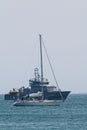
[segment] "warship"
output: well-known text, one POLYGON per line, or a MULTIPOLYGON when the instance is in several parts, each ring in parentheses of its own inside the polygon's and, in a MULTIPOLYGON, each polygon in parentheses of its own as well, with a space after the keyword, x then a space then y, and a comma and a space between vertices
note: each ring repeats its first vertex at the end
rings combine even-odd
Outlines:
POLYGON ((39 35, 40 43, 40 71, 41 71, 39 75, 39 69, 37 68, 34 69, 34 78, 29 80, 29 87, 21 87, 21 88, 17 90, 13 89, 13 91, 11 91, 8 93, 4 95, 5 100, 15 100, 14 105, 17 106, 34 105, 53 105, 53 104, 55 105, 59 103, 60 102, 64 102, 69 94, 71 92, 69 91, 62 91, 59 87, 56 77, 54 73, 53 68, 52 66, 49 58, 48 55, 44 42, 42 41, 42 37, 43 36, 39 35), (56 86, 53 85, 49 85, 49 82, 47 78, 44 78, 43 71, 43 59, 42 46, 44 47, 48 61, 52 71, 56 84, 56 86))

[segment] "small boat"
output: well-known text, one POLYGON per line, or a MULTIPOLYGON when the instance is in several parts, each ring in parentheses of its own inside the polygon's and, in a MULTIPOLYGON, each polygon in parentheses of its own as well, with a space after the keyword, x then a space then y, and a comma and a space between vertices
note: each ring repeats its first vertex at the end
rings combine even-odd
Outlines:
POLYGON ((7 92, 4 96, 4 99, 7 100, 13 100, 17 99, 17 95, 19 94, 19 91, 14 88, 12 89, 14 90, 10 90, 8 94, 7 92))
POLYGON ((22 99, 22 97, 28 95, 30 92, 30 88, 29 87, 25 87, 23 86, 18 89, 13 88, 13 89, 8 92, 9 93, 4 94, 4 100, 17 100, 17 98, 22 99))
POLYGON ((12 105, 17 106, 55 106, 59 105, 64 101, 60 100, 19 100, 13 103, 15 104, 12 105))
POLYGON ((64 102, 68 95, 69 95, 70 91, 61 91, 61 89, 59 87, 58 83, 56 79, 56 77, 53 70, 51 63, 49 59, 47 51, 43 42, 43 46, 45 50, 48 60, 49 63, 54 77, 56 84, 56 86, 49 86, 49 84, 48 79, 45 79, 43 75, 43 65, 42 50, 42 39, 41 35, 39 35, 40 41, 40 53, 41 69, 41 73, 39 76, 38 68, 35 68, 35 70, 34 75, 35 73, 35 78, 31 80, 29 80, 29 81, 31 88, 29 94, 25 96, 20 100, 21 99, 16 100, 13 104, 15 106, 31 106, 46 105, 58 105, 63 102, 64 102))

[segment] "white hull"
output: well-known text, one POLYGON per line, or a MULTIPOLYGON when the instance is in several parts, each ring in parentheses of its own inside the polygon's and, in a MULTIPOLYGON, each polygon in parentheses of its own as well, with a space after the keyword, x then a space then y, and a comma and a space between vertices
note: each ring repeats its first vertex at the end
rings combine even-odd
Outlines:
POLYGON ((55 100, 50 100, 38 101, 34 100, 36 101, 29 101, 26 100, 22 101, 18 101, 14 102, 14 104, 12 105, 17 106, 53 106, 60 105, 63 101, 62 100, 58 100, 54 101, 55 100))

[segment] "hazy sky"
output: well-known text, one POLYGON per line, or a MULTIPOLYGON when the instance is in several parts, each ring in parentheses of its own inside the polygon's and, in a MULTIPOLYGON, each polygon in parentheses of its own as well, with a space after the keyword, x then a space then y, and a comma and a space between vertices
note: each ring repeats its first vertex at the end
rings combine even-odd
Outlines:
MULTIPOLYGON (((15 88, 19 88, 22 86, 29 86, 28 80, 33 77, 34 72, 33 71, 34 68, 40 66, 39 63, 39 33, 41 33, 51 61, 57 79, 60 87, 63 90, 70 90, 74 93, 87 93, 87 0, 0 0, 0 93, 5 93, 14 87, 15 88)), ((54 84, 54 80, 48 64, 47 60, 48 59, 44 58, 44 78, 45 76, 52 82, 50 83, 54 84)))

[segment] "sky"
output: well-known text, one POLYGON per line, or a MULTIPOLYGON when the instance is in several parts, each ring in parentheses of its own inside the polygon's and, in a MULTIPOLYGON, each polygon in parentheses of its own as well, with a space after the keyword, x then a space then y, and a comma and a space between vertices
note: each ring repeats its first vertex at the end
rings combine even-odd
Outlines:
MULTIPOLYGON (((54 70, 59 86, 62 90, 69 90, 73 93, 87 93, 87 1, 85 0, 71 0, 73 1, 67 0, 25 0, 3 0, 5 1, 0 0, 0 93, 7 93, 13 88, 19 88, 22 86, 29 87, 29 79, 33 78, 34 74, 34 67, 40 67, 39 44, 39 34, 41 34, 50 58, 52 66, 54 70)), ((43 55, 44 77, 48 78, 52 85, 55 84, 52 73, 45 54, 43 49, 43 55)))

